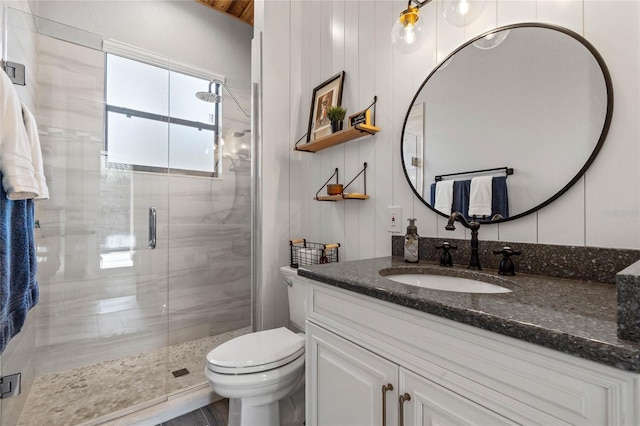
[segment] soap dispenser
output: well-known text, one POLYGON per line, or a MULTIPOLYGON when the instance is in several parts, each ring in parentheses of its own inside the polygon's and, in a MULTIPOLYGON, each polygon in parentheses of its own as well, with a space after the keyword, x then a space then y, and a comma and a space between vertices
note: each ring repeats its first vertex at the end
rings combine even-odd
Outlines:
POLYGON ((404 251, 404 257, 406 262, 414 263, 418 262, 419 237, 415 223, 418 220, 414 218, 412 219, 408 219, 409 223, 407 227, 407 232, 405 236, 404 251))

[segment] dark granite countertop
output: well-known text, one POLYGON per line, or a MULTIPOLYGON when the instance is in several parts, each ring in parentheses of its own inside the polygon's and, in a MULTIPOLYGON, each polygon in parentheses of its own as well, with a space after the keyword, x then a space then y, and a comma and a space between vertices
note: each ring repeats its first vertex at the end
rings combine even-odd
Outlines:
POLYGON ((351 291, 512 337, 593 361, 636 373, 640 373, 640 344, 619 339, 617 335, 616 285, 524 274, 508 277, 499 275, 494 271, 473 271, 460 267, 447 268, 428 261, 411 264, 398 257, 379 258, 317 265, 302 266, 297 270, 299 275, 351 291), (486 294, 460 293, 428 289, 394 282, 380 275, 381 269, 386 274, 414 272, 465 277, 493 283, 511 289, 512 293, 486 294))

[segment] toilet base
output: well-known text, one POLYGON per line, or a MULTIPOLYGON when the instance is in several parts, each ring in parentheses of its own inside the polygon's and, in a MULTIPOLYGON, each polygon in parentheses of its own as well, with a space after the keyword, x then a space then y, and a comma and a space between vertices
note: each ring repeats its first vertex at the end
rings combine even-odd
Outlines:
POLYGON ((282 426, 300 426, 304 425, 305 419, 305 398, 304 375, 297 386, 293 394, 278 401, 256 407, 247 404, 243 414, 241 400, 234 398, 229 398, 229 409, 228 426, 269 426, 273 425, 282 426))
POLYGON ((239 399, 230 399, 229 404, 229 415, 228 426, 239 426, 280 425, 279 406, 279 401, 271 402, 273 403, 257 406, 250 406, 247 404, 241 404, 239 399))

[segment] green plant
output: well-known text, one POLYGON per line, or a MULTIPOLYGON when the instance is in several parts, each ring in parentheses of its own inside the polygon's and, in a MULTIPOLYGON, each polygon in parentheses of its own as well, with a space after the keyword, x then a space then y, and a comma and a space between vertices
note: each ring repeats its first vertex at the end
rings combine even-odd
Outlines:
POLYGON ((346 113, 347 110, 341 106, 333 106, 327 109, 327 115, 330 121, 341 121, 345 119, 346 113))

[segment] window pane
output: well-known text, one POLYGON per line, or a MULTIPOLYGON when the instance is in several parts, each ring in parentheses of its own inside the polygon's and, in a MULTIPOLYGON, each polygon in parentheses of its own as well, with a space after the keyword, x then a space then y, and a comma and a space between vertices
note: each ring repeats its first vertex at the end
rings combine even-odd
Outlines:
POLYGON ((107 104, 168 116, 168 103, 169 94, 168 90, 169 74, 168 70, 113 55, 107 54, 107 91, 106 95, 107 104))
MULTIPOLYGON (((214 104, 203 101, 196 98, 195 94, 201 91, 208 92, 209 81, 180 73, 175 72, 171 72, 171 79, 170 88, 171 96, 170 113, 171 117, 179 118, 203 123, 214 124, 213 116, 214 112, 214 104)), ((211 90, 215 90, 215 86, 211 90)))
POLYGON ((208 130, 199 130, 196 128, 171 124, 170 129, 170 167, 173 169, 182 169, 209 172, 213 172, 215 163, 214 158, 215 149, 214 144, 215 132, 208 130))
POLYGON ((127 118, 124 114, 108 112, 108 160, 111 162, 147 166, 168 168, 168 123, 136 117, 127 118))

